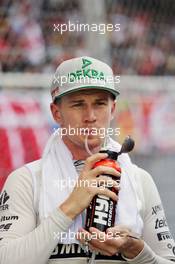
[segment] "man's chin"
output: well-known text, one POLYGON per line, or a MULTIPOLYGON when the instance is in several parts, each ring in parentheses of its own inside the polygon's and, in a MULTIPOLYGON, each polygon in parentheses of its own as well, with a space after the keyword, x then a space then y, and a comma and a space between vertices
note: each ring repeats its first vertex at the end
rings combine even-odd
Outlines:
POLYGON ((89 135, 87 141, 87 142, 89 149, 91 149, 99 147, 102 145, 103 139, 99 137, 91 135, 89 135))

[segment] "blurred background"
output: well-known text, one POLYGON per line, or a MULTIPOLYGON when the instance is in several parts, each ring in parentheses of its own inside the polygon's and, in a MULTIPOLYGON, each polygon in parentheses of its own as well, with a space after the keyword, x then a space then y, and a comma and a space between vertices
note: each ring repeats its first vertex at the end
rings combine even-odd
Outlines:
POLYGON ((171 0, 71 0, 15 0, 0 0, 0 188, 1 190, 6 178, 10 172, 27 162, 40 158, 44 146, 55 125, 49 111, 50 96, 49 87, 52 76, 56 68, 63 60, 79 56, 87 55, 98 58, 111 65, 115 75, 121 75, 120 82, 117 86, 121 94, 117 104, 117 114, 112 124, 113 127, 120 127, 121 135, 116 139, 121 142, 126 135, 130 134, 136 140, 136 146, 134 151, 131 155, 132 160, 152 174, 160 193, 172 233, 175 237, 175 212, 173 204, 175 200, 175 79, 175 1, 171 0), (84 31, 77 30, 61 32, 56 29, 56 26, 69 22, 78 25, 82 23, 95 24, 120 24, 120 31, 84 31))

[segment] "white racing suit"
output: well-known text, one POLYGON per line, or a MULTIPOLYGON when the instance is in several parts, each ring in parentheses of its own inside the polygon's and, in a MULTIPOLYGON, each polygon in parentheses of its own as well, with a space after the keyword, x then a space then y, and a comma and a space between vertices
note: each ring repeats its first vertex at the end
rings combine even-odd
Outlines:
MULTIPOLYGON (((0 196, 0 264, 53 264, 59 263, 70 264, 83 264, 87 263, 92 253, 86 254, 79 244, 58 244, 55 234, 67 231, 72 222, 60 209, 56 208, 49 217, 40 223, 36 206, 36 195, 31 174, 25 166, 16 170, 8 177, 0 196)), ((150 175, 145 171, 137 167, 135 175, 139 187, 137 192, 142 204, 140 212, 144 224, 142 237, 145 242, 144 248, 138 256, 131 260, 124 259, 120 254, 110 257, 97 254, 96 259, 96 263, 102 264, 103 263, 108 264, 113 263, 120 264, 124 263, 145 264, 166 264, 175 262, 175 243, 169 230, 160 198, 156 187, 150 175)), ((36 176, 37 183, 41 177, 41 171, 40 160, 31 163, 35 168, 36 176)), ((78 162, 74 165, 78 166, 78 162)))

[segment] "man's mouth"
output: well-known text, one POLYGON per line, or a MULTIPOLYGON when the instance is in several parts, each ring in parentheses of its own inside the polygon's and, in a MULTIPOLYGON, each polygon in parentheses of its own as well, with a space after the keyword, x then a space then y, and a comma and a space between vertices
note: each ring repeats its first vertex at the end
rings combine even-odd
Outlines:
POLYGON ((94 127, 92 128, 85 128, 85 134, 88 135, 96 135, 98 132, 99 128, 94 127))

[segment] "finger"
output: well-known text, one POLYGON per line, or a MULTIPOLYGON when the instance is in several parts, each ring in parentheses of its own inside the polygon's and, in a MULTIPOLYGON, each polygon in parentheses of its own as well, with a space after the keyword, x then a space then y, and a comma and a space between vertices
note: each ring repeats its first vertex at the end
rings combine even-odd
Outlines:
POLYGON ((119 225, 121 226, 117 226, 109 228, 106 230, 106 233, 109 233, 110 232, 114 234, 114 235, 118 233, 125 234, 129 234, 133 231, 131 229, 124 225, 119 225))
POLYGON ((101 187, 96 188, 96 194, 102 195, 106 196, 110 198, 114 201, 117 201, 118 199, 118 197, 116 193, 108 189, 103 187, 104 186, 99 186, 101 187))
POLYGON ((119 185, 118 182, 117 182, 110 177, 106 176, 98 176, 100 177, 96 178, 96 182, 98 183, 98 186, 103 186, 105 189, 105 187, 108 188, 116 187, 114 188, 119 189, 119 185))
MULTIPOLYGON (((78 240, 83 244, 85 244, 85 240, 90 239, 90 241, 88 243, 89 249, 92 251, 100 252, 100 254, 110 256, 110 251, 105 250, 105 246, 103 247, 101 247, 101 244, 98 248, 98 244, 99 243, 103 242, 100 239, 98 243, 97 236, 97 234, 93 232, 91 233, 82 228, 81 227, 78 231, 78 233, 76 235, 77 240, 78 240), (96 240, 96 246, 93 245, 93 243, 94 245, 96 240)), ((101 231, 100 235, 102 233, 101 231)), ((105 236, 105 233, 104 234, 105 236)))
POLYGON ((96 228, 92 227, 89 229, 89 231, 92 235, 92 233, 96 233, 96 237, 100 240, 102 240, 101 238, 104 236, 101 235, 105 234, 103 241, 101 242, 107 242, 108 245, 112 245, 112 247, 114 246, 115 238, 114 239, 113 234, 112 232, 110 236, 110 233, 106 233, 102 232, 96 228))
POLYGON ((102 188, 110 188, 110 190, 116 193, 117 195, 120 189, 120 186, 118 182, 117 182, 111 178, 106 176, 101 176, 97 178, 95 182, 95 180, 92 180, 93 187, 94 186, 98 186, 102 188))
POLYGON ((93 237, 93 241, 99 240, 97 241, 100 243, 102 243, 106 241, 107 239, 106 233, 101 231, 98 229, 94 227, 90 227, 89 229, 90 235, 91 233, 93 237))
POLYGON ((99 175, 104 175, 105 177, 105 174, 110 175, 111 175, 117 178, 117 180, 119 180, 121 176, 121 173, 116 170, 113 168, 106 166, 99 166, 91 170, 91 177, 95 177, 99 175))
MULTIPOLYGON (((89 229, 89 232, 83 228, 80 228, 78 231, 77 236, 75 236, 79 239, 78 240, 83 242, 87 239, 89 238, 90 239, 89 243, 94 240, 96 239, 100 239, 98 237, 98 234, 97 233, 92 231, 91 233, 89 229)), ((104 237, 105 235, 105 233, 104 232, 100 232, 100 235, 101 233, 104 237)))
POLYGON ((98 234, 105 233, 103 232, 98 229, 94 227, 91 227, 90 226, 89 231, 91 234, 94 233, 98 234))
MULTIPOLYGON (((131 244, 132 244, 132 242, 131 238, 134 238, 130 235, 131 233, 131 232, 129 228, 125 226, 115 226, 117 227, 108 228, 106 231, 107 234, 111 236, 113 243, 114 244, 115 244, 119 251, 122 249, 124 249, 131 244)), ((111 244, 111 241, 109 241, 109 244, 111 244)))
POLYGON ((77 233, 76 235, 76 239, 78 240, 83 244, 84 244, 86 239, 90 240, 91 238, 91 233, 86 230, 82 228, 80 228, 77 233))
POLYGON ((117 254, 117 248, 115 244, 113 243, 108 243, 111 242, 106 235, 105 232, 101 232, 101 231, 93 227, 92 226, 89 230, 91 234, 93 234, 94 239, 91 242, 91 247, 92 247, 96 250, 100 252, 101 254, 110 256, 115 254, 116 252, 117 254), (95 235, 96 233, 96 237, 95 235))
POLYGON ((88 170, 88 171, 92 169, 95 163, 100 160, 104 159, 108 157, 108 154, 106 153, 97 153, 87 158, 85 162, 84 169, 84 170, 88 170))

